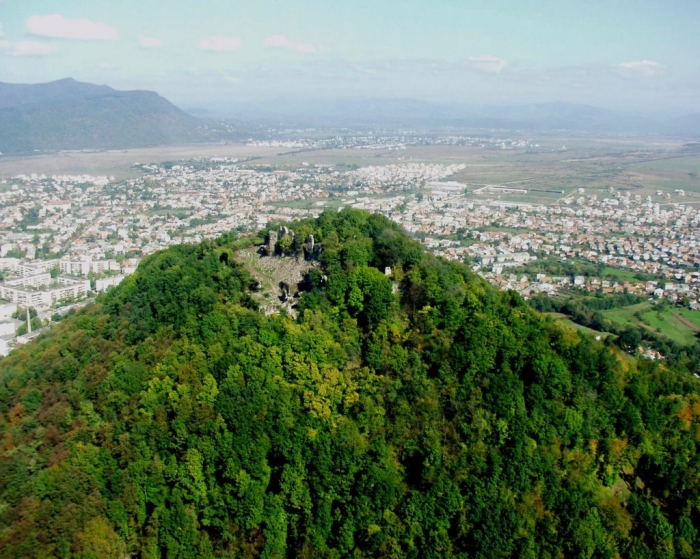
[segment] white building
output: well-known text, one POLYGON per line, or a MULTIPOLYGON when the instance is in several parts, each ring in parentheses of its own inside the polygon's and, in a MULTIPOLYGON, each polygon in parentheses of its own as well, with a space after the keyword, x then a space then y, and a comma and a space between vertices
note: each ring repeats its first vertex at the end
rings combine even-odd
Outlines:
POLYGON ((37 288, 49 285, 52 281, 51 275, 48 273, 42 273, 34 275, 17 278, 5 280, 3 284, 4 286, 18 288, 20 287, 25 288, 37 288))
POLYGON ((31 263, 20 262, 17 267, 15 273, 16 273, 22 276, 30 276, 48 272, 57 266, 57 260, 37 260, 31 263))
POLYGON ((0 271, 5 271, 16 272, 20 263, 20 259, 11 257, 4 257, 0 259, 0 271))
POLYGON ((72 275, 87 275, 89 272, 91 263, 89 259, 84 260, 74 261, 64 260, 60 260, 59 263, 60 272, 63 274, 72 275))
POLYGON ((11 348, 11 339, 8 339, 8 337, 0 337, 0 356, 2 357, 7 356, 11 348))
POLYGON ((517 266, 523 265, 531 260, 535 260, 536 256, 531 255, 526 252, 520 252, 518 253, 486 254, 479 255, 477 259, 482 266, 494 265, 498 264, 502 267, 517 266))
POLYGON ((116 286, 124 279, 125 275, 119 275, 117 276, 101 279, 96 280, 95 285, 96 283, 95 291, 100 292, 106 291, 111 287, 116 286))
POLYGON ((98 274, 110 271, 120 271, 121 267, 116 260, 93 260, 89 257, 78 260, 63 260, 59 261, 60 270, 62 274, 84 276, 90 273, 94 273, 98 274))
POLYGON ((5 320, 0 322, 0 337, 9 336, 14 336, 17 330, 18 326, 21 322, 19 321, 5 320))
POLYGON ((66 201, 60 200, 62 201, 52 201, 48 203, 46 209, 53 212, 65 212, 71 210, 71 201, 66 201))
POLYGON ((90 281, 86 279, 79 279, 63 277, 57 277, 58 287, 51 288, 40 290, 31 290, 24 287, 16 287, 0 284, 0 298, 5 299, 17 305, 34 307, 39 308, 47 308, 65 300, 79 298, 88 294, 90 290, 90 281))
POLYGON ((93 273, 103 273, 109 271, 120 271, 121 267, 119 263, 115 260, 99 260, 97 261, 92 261, 90 264, 90 271, 93 273))
POLYGON ((6 304, 0 304, 0 320, 9 319, 12 315, 17 309, 17 304, 8 303, 6 304))
POLYGON ((47 326, 38 330, 27 333, 17 337, 15 345, 20 345, 25 344, 42 334, 44 332, 48 331, 49 329, 47 326))

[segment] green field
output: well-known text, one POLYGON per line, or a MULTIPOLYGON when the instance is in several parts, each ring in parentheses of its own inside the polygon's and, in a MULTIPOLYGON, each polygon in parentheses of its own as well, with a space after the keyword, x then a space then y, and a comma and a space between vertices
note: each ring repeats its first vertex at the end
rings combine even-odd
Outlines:
POLYGON ((632 283, 638 283, 646 278, 650 280, 656 280, 661 279, 652 275, 637 271, 629 270, 607 266, 602 269, 601 277, 604 279, 622 282, 628 281, 632 283))
POLYGON ((556 320, 562 324, 578 331, 579 333, 595 337, 599 336, 602 338, 612 335, 610 333, 597 331, 593 329, 578 324, 572 321, 567 314, 553 312, 549 312, 544 314, 556 320))
POLYGON ((144 212, 149 215, 161 215, 167 217, 175 217, 181 219, 188 217, 192 212, 189 210, 178 208, 162 208, 158 209, 154 209, 144 212))
POLYGON ((692 311, 687 309, 667 308, 659 312, 652 303, 647 302, 621 308, 602 311, 603 315, 608 319, 627 326, 639 326, 663 335, 680 344, 687 345, 697 342, 696 333, 700 331, 700 311, 692 311))
POLYGON ((606 318, 618 322, 628 324, 639 325, 639 320, 634 315, 635 313, 640 312, 644 313, 650 310, 652 306, 649 302, 646 302, 635 305, 602 311, 606 318))
MULTIPOLYGON (((700 330, 700 312, 682 308, 667 307, 659 311, 652 302, 644 302, 638 304, 620 308, 600 311, 607 319, 625 328, 631 326, 643 328, 666 337, 675 342, 682 345, 688 345, 698 342, 696 335, 700 330)), ((584 334, 605 337, 612 334, 597 331, 575 323, 564 313, 549 312, 544 314, 584 334)))

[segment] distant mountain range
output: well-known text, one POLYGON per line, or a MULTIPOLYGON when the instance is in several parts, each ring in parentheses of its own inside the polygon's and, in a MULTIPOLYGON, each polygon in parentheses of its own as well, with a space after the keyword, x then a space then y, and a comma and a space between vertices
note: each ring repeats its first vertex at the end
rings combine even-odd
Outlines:
POLYGON ((0 82, 0 153, 22 155, 62 150, 117 149, 222 140, 240 140, 248 132, 245 123, 261 123, 286 126, 415 128, 432 129, 449 127, 462 130, 512 131, 516 132, 609 135, 654 135, 688 137, 700 137, 700 113, 671 118, 564 103, 552 103, 509 106, 478 106, 455 103, 437 103, 415 100, 356 99, 342 100, 265 101, 254 103, 236 103, 234 107, 194 109, 186 113, 153 91, 117 91, 107 86, 82 83, 69 78, 43 84, 10 84, 0 82), (214 120, 215 115, 235 118, 237 122, 224 125, 214 120))
POLYGON ((700 137, 700 112, 676 118, 667 123, 670 129, 674 130, 676 134, 685 135, 695 137, 700 137))
POLYGON ((675 136, 700 136, 700 114, 693 114, 670 119, 636 112, 611 110, 582 105, 563 103, 550 103, 507 106, 481 106, 453 103, 437 103, 415 100, 349 99, 351 100, 275 101, 238 104, 236 110, 227 111, 231 117, 261 120, 286 125, 384 126, 451 127, 466 129, 495 129, 527 132, 605 134, 647 134, 675 136))
POLYGON ((148 91, 117 91, 107 86, 82 83, 69 78, 48 83, 31 85, 0 83, 0 152, 7 154, 27 154, 58 150, 115 149, 196 142, 208 139, 201 120, 185 112, 154 92, 148 91))

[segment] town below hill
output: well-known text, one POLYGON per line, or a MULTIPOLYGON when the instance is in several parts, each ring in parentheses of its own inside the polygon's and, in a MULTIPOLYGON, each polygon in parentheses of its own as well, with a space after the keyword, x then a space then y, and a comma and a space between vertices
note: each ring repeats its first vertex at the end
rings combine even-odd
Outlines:
MULTIPOLYGON (((632 326, 641 330, 643 350, 660 351, 665 358, 679 352, 667 342, 695 346, 700 287, 698 183, 693 146, 673 144, 669 148, 640 151, 636 145, 623 155, 595 152, 587 145, 566 148, 559 143, 494 136, 365 136, 287 140, 278 145, 257 141, 235 148, 242 156, 203 156, 176 161, 134 162, 127 167, 130 179, 106 175, 29 173, 0 178, 0 250, 4 279, 0 296, 9 304, 20 305, 8 314, 21 314, 25 305, 38 312, 41 327, 52 324, 73 306, 120 282, 142 257, 181 243, 195 243, 231 232, 250 233, 293 219, 318 216, 325 209, 357 208, 381 213, 404 228, 434 254, 465 263, 499 289, 516 291, 529 300, 542 294, 563 301, 581 293, 636 296, 629 306, 648 300, 674 305, 674 314, 657 321, 646 308, 639 316, 609 324, 580 313, 560 313, 598 336, 617 335, 632 326)), ((17 322, 3 326, 5 350, 9 350, 22 325, 17 322)))

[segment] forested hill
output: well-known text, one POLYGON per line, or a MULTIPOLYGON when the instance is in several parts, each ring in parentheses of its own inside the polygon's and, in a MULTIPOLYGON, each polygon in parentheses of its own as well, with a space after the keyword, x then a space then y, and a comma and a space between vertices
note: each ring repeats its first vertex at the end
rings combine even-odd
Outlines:
POLYGON ((202 122, 185 112, 154 92, 148 91, 118 91, 109 87, 77 82, 71 78, 42 84, 18 84, 0 83, 0 153, 21 155, 60 150, 118 149, 202 141, 207 138, 202 122))
POLYGON ((495 291, 462 266, 431 257, 382 216, 346 210, 290 225, 297 235, 277 244, 284 252, 306 258, 310 233, 322 249, 302 288, 295 315, 265 315, 255 309, 260 294, 235 253, 245 241, 232 238, 175 247, 144 259, 136 274, 91 306, 61 322, 46 335, 0 361, 0 557, 42 557, 280 557, 649 558, 700 556, 700 399, 698 382, 688 370, 635 359, 545 319, 512 293, 495 291))

